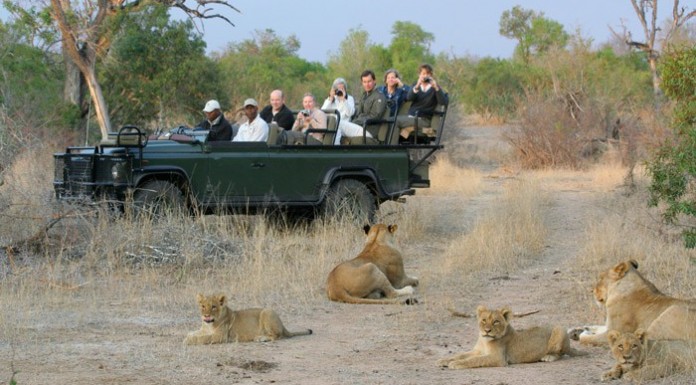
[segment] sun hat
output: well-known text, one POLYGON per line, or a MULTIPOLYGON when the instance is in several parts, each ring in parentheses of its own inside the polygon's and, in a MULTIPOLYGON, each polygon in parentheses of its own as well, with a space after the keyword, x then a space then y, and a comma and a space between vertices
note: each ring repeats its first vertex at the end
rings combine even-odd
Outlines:
POLYGON ((220 105, 218 101, 216 100, 209 100, 205 105, 204 109, 202 110, 205 112, 211 112, 217 109, 219 110, 220 109, 220 105))
POLYGON ((251 105, 257 107, 258 107, 258 103, 255 99, 251 98, 249 98, 244 101, 244 107, 251 105))

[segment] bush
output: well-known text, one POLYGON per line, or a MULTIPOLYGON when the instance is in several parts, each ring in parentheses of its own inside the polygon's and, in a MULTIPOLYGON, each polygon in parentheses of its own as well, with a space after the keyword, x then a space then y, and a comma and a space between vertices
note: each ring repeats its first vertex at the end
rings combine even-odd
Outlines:
POLYGON ((674 138, 663 145, 646 166, 652 179, 649 189, 650 194, 649 205, 656 206, 663 204, 662 217, 669 223, 679 223, 687 227, 683 232, 685 245, 690 248, 696 247, 696 227, 693 223, 696 215, 696 47, 678 49, 667 53, 663 58, 663 87, 665 94, 676 102, 675 111, 673 120, 674 138))

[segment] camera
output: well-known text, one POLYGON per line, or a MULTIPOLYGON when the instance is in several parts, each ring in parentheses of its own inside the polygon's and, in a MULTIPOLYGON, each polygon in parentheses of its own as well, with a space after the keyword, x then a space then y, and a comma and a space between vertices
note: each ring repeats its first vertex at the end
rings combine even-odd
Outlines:
POLYGON ((432 79, 431 77, 424 77, 423 82, 426 83, 430 83, 432 79))
POLYGON ((300 113, 301 114, 305 116, 310 116, 311 114, 311 110, 305 109, 303 110, 301 110, 300 113))
POLYGON ((344 94, 342 90, 338 89, 335 90, 335 95, 339 97, 342 97, 344 94))

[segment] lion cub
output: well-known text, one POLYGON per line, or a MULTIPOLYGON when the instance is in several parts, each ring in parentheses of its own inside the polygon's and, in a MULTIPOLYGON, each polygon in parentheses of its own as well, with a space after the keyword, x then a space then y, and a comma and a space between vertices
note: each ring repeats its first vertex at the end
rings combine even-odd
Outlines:
POLYGON ((226 298, 223 294, 206 296, 198 293, 197 298, 200 309, 203 324, 199 330, 189 333, 183 342, 188 345, 254 341, 263 342, 295 336, 313 334, 311 329, 298 332, 287 332, 276 312, 270 309, 264 309, 258 308, 233 311, 226 305, 226 298))
POLYGON ((513 313, 507 306, 499 310, 490 310, 481 305, 477 309, 477 315, 480 334, 476 344, 471 351, 438 361, 439 366, 455 369, 485 367, 498 367, 521 363, 529 363, 541 361, 550 362, 558 360, 565 354, 572 356, 577 356, 586 354, 570 347, 570 340, 565 330, 560 327, 534 327, 529 329, 517 331, 508 323, 513 313))
POLYGON ((365 226, 364 230, 367 235, 366 245, 358 256, 351 260, 340 263, 330 272, 327 282, 327 294, 329 299, 333 301, 358 304, 383 304, 398 303, 397 297, 403 295, 411 295, 414 291, 413 287, 418 285, 418 279, 406 275, 404 268, 402 254, 391 244, 398 225, 375 224, 374 226, 365 226))
POLYGON ((612 355, 616 361, 616 365, 601 376, 603 381, 621 378, 640 381, 646 381, 693 369, 696 361, 696 342, 680 340, 650 340, 646 338, 646 333, 644 329, 639 329, 632 333, 621 333, 616 330, 612 330, 607 333, 612 355))

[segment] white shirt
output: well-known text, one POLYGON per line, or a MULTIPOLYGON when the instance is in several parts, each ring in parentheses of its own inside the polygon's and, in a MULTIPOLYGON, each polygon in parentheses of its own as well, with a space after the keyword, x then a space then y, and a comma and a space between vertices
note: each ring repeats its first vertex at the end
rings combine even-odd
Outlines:
POLYGON ((263 120, 258 116, 251 122, 246 122, 240 126, 238 132, 235 136, 232 141, 235 142, 263 141, 267 141, 269 133, 269 125, 263 120))
POLYGON ((351 95, 347 95, 342 102, 337 96, 332 103, 329 98, 325 99, 321 109, 324 110, 334 109, 339 111, 340 115, 341 121, 350 121, 351 117, 355 112, 355 103, 354 99, 351 95))

